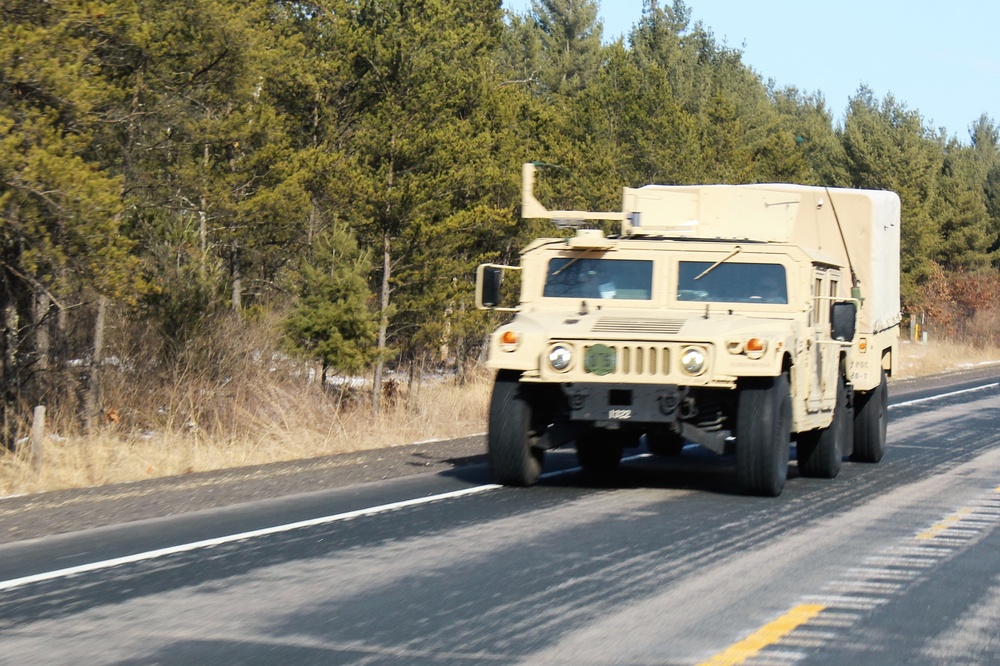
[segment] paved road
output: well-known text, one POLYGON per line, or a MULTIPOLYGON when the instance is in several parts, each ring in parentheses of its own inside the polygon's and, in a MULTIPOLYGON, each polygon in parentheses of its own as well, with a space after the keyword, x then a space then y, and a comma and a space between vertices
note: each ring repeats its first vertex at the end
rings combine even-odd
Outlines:
POLYGON ((1000 466, 1000 391, 994 377, 948 388, 923 387, 891 397, 888 453, 879 465, 846 464, 835 481, 796 478, 793 467, 781 498, 745 498, 734 493, 732 460, 711 457, 690 446, 677 461, 642 457, 627 463, 615 485, 599 485, 572 471, 572 452, 550 456, 550 475, 535 489, 508 489, 489 486, 482 465, 0 545, 0 662, 58 663, 609 664, 783 663, 986 663, 1000 661, 1000 466))

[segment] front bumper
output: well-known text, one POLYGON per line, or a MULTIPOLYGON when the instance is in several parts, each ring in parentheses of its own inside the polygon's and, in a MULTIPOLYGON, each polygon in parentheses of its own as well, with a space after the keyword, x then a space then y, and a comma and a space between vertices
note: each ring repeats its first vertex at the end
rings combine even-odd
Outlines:
POLYGON ((672 385, 654 385, 626 383, 568 383, 560 386, 569 408, 568 417, 570 421, 587 421, 602 424, 655 423, 664 424, 673 423, 679 419, 682 406, 689 391, 687 387, 672 385))

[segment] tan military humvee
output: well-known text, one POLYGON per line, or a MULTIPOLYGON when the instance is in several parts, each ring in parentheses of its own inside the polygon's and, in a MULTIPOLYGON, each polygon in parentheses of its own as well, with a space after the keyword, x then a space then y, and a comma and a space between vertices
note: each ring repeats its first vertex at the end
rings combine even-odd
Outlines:
POLYGON ((887 414, 886 378, 897 359, 899 324, 899 199, 895 193, 779 184, 625 187, 622 212, 547 211, 533 196, 534 165, 526 164, 523 171, 523 218, 550 218, 563 225, 581 226, 589 220, 620 220, 621 235, 605 236, 600 230, 579 228, 571 238, 537 239, 524 250, 520 267, 483 265, 477 275, 477 305, 498 309, 504 272, 521 270, 520 298, 512 321, 491 335, 488 366, 497 370, 489 417, 488 458, 498 483, 527 486, 537 481, 545 451, 574 441, 582 468, 600 473, 615 470, 626 447, 638 446, 643 435, 651 453, 676 456, 688 442, 721 454, 735 446, 737 480, 746 493, 777 496, 786 481, 790 440, 796 440, 799 472, 804 476, 835 477, 845 455, 862 462, 878 462, 884 452, 887 414))

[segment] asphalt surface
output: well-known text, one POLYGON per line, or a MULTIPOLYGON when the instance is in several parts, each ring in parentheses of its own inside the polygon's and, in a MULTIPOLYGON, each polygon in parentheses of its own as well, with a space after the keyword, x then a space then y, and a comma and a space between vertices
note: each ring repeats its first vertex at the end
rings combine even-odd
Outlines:
POLYGON ((556 452, 546 463, 550 476, 531 490, 488 486, 481 438, 400 448, 379 460, 339 457, 288 465, 13 500, 54 526, 49 536, 0 545, 0 661, 11 663, 410 663, 687 664, 740 653, 751 663, 988 663, 1000 661, 1000 565, 994 556, 1000 541, 1000 397, 993 370, 892 385, 888 452, 879 465, 846 464, 835 481, 797 478, 793 464, 784 494, 775 500, 736 495, 731 461, 689 447, 679 459, 640 458, 626 463, 616 482, 604 485, 573 471, 573 452, 556 452), (56 535, 65 525, 98 528, 56 535))

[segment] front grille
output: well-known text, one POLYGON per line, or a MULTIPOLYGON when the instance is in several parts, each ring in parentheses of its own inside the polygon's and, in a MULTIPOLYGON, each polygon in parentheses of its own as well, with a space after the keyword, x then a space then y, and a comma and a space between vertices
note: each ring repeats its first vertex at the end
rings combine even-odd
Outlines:
POLYGON ((641 376, 648 375, 669 374, 669 352, 668 348, 649 345, 623 345, 618 346, 619 376, 641 376))
POLYGON ((592 330, 596 333, 658 334, 672 335, 679 333, 686 320, 645 319, 609 316, 605 316, 599 319, 595 324, 592 330))
POLYGON ((670 350, 666 345, 627 343, 610 343, 606 345, 614 351, 615 363, 611 376, 618 378, 633 377, 631 378, 666 376, 670 373, 670 350))

